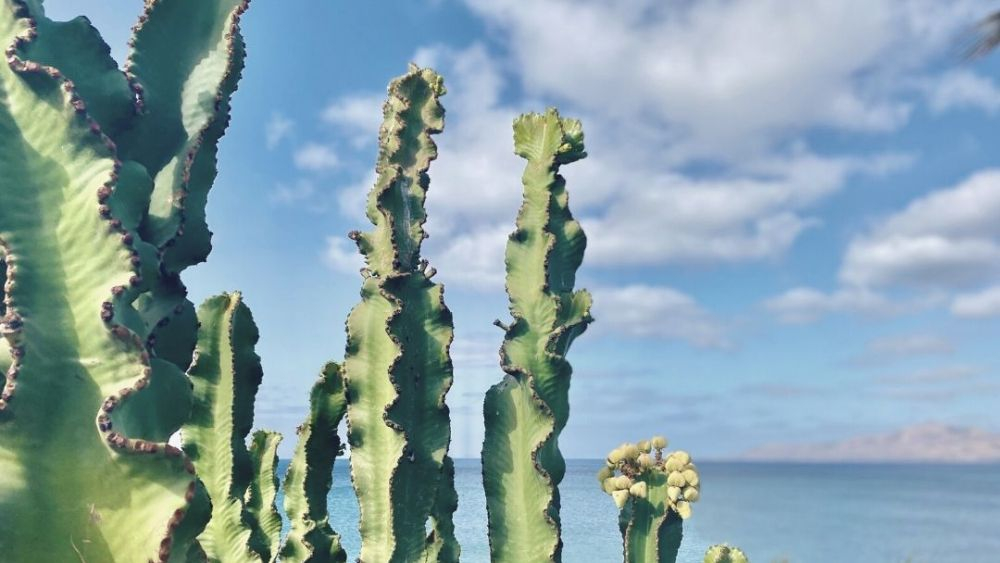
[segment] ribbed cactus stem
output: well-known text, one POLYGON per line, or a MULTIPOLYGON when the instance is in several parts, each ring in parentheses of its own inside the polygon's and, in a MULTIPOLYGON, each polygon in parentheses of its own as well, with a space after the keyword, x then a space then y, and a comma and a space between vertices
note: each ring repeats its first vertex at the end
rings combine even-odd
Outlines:
POLYGON ((194 402, 190 420, 183 426, 182 437, 185 450, 191 458, 211 502, 211 518, 199 540, 209 559, 215 561, 269 561, 272 541, 263 536, 259 523, 245 505, 247 492, 256 476, 253 461, 246 445, 246 439, 253 425, 253 409, 255 397, 263 376, 259 358, 253 349, 260 335, 250 312, 238 292, 209 298, 200 306, 198 314, 200 325, 195 359, 188 373, 193 386, 194 402))
POLYGON ((347 323, 347 347, 344 368, 347 391, 352 480, 360 502, 361 560, 367 563, 420 560, 429 541, 427 527, 433 513, 438 521, 446 516, 435 510, 439 496, 449 497, 452 493, 438 488, 451 486, 443 476, 450 436, 448 409, 444 400, 452 381, 452 366, 448 351, 453 335, 451 314, 443 302, 443 287, 430 281, 431 270, 419 256, 425 218, 424 202, 429 184, 427 169, 438 153, 431 136, 443 129, 443 109, 438 100, 445 91, 440 77, 433 71, 412 66, 407 73, 390 83, 381 130, 376 183, 369 197, 367 211, 374 228, 366 233, 351 233, 367 263, 368 274, 363 281, 360 304, 352 310, 347 323))
POLYGON ((281 548, 282 520, 276 505, 279 486, 279 481, 277 476, 278 450, 282 437, 278 432, 264 430, 254 431, 249 449, 253 477, 245 496, 246 510, 249 515, 250 522, 256 526, 256 534, 260 542, 264 543, 270 561, 276 561, 281 548))
POLYGON ((619 525, 622 536, 625 563, 675 563, 682 538, 682 521, 691 516, 691 504, 700 498, 700 480, 695 466, 686 452, 680 451, 665 453, 666 440, 659 436, 636 444, 622 444, 608 455, 606 465, 598 474, 602 489, 611 496, 619 510, 619 525))
POLYGON ((708 549, 704 559, 704 563, 749 563, 749 560, 743 551, 736 547, 732 547, 727 545, 715 545, 708 549))
POLYGON ((118 216, 128 195, 118 182, 124 165, 73 83, 47 59, 43 64, 32 59, 31 43, 56 44, 59 27, 48 25, 37 2, 2 0, 0 4, 0 42, 6 50, 6 61, 0 65, 0 88, 5 102, 0 106, 0 151, 3 173, 0 177, 0 243, 6 264, 3 315, 0 330, 10 345, 10 360, 0 398, 0 558, 11 561, 32 561, 42 557, 54 561, 167 561, 173 552, 186 553, 190 546, 177 530, 186 517, 188 497, 196 492, 193 468, 182 453, 165 442, 177 429, 190 403, 190 389, 178 368, 149 354, 133 303, 158 264, 138 248, 138 235, 118 216))
POLYGON ((507 287, 513 324, 499 324, 506 331, 500 357, 505 378, 487 392, 484 408, 486 426, 482 458, 488 512, 491 555, 494 562, 560 561, 561 548, 558 486, 565 474, 565 463, 558 448, 558 438, 569 417, 568 394, 571 368, 565 357, 572 341, 583 332, 590 321, 591 296, 584 290, 574 291, 576 269, 581 265, 586 241, 583 231, 569 211, 565 181, 558 173, 561 166, 585 157, 580 121, 561 118, 553 108, 542 114, 525 114, 514 122, 515 152, 528 161, 523 176, 524 201, 506 247, 507 287))
POLYGON ((290 530, 281 553, 281 561, 289 563, 344 563, 347 559, 339 536, 329 525, 327 499, 332 483, 332 473, 336 457, 343 452, 343 445, 338 434, 338 427, 346 412, 347 402, 340 364, 330 362, 324 368, 311 393, 309 418, 298 428, 298 444, 288 467, 284 484, 285 499, 284 503, 285 511, 290 521, 290 530))

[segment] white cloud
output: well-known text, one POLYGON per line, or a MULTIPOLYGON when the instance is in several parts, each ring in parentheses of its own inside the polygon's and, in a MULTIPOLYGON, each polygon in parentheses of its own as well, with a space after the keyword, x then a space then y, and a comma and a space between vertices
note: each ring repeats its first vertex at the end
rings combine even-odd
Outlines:
POLYGON ((377 140, 382 117, 382 105, 384 96, 377 94, 363 94, 346 96, 333 101, 323 110, 321 116, 322 120, 336 127, 351 138, 353 146, 360 148, 367 145, 374 144, 377 140))
POLYGON ((826 293, 811 288, 799 287, 790 290, 764 302, 765 308, 776 316, 780 322, 792 324, 801 324, 813 322, 828 314, 835 313, 857 313, 880 316, 893 314, 900 311, 899 305, 894 304, 883 296, 864 289, 848 288, 826 293))
POLYGON ((1000 316, 1000 284, 978 292, 968 293, 957 295, 952 302, 950 309, 952 314, 959 317, 970 318, 979 318, 996 317, 1000 316))
POLYGON ((939 113, 952 109, 961 108, 975 108, 994 114, 1000 107, 1000 88, 992 80, 968 70, 953 70, 929 80, 926 86, 927 91, 928 103, 932 111, 939 113))
POLYGON ((289 136, 294 128, 294 122, 290 119, 282 114, 277 112, 272 114, 265 127, 266 145, 269 150, 277 147, 283 140, 289 136))
POLYGON ((791 3, 782 0, 678 2, 664 3, 654 0, 609 3, 596 0, 551 0, 534 3, 529 11, 517 0, 465 0, 471 8, 506 33, 507 42, 528 92, 570 102, 588 111, 635 121, 652 119, 671 129, 679 142, 672 151, 736 159, 766 149, 790 132, 820 125, 855 131, 891 131, 907 121, 912 105, 897 95, 905 83, 928 59, 947 48, 956 31, 990 12, 986 0, 965 0, 943 3, 932 0, 817 0, 791 3))
POLYGON ((314 171, 322 171, 337 168, 340 164, 340 160, 336 153, 328 146, 316 143, 308 143, 296 151, 294 155, 294 160, 296 167, 303 170, 314 171))
POLYGON ((886 218, 869 233, 855 238, 849 245, 840 272, 841 281, 859 287, 894 286, 951 289, 990 280, 1000 269, 1000 184, 1000 170, 990 169, 974 174, 954 187, 936 191, 915 200, 903 210, 886 218))
POLYGON ((345 236, 329 236, 326 240, 326 246, 323 259, 327 266, 336 271, 346 273, 358 273, 364 265, 364 260, 354 243, 345 236))
POLYGON ((886 363, 895 360, 904 360, 919 356, 938 356, 952 354, 955 350, 953 343, 945 338, 930 334, 907 334, 876 338, 868 343, 864 352, 854 359, 853 363, 857 365, 874 365, 886 363))
POLYGON ((269 197, 272 202, 280 204, 291 204, 300 202, 311 198, 316 192, 315 185, 310 181, 301 179, 292 184, 279 183, 269 197))
POLYGON ((594 317, 599 320, 600 330, 631 336, 683 341, 698 347, 713 348, 725 348, 730 346, 723 323, 704 309, 690 296, 668 287, 643 285, 631 285, 617 288, 599 288, 594 291, 594 317))

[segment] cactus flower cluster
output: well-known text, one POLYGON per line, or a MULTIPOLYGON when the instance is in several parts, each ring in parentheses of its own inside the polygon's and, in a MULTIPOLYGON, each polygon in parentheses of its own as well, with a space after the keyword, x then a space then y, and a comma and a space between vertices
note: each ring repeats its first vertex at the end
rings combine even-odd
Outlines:
POLYGON ((738 548, 725 545, 715 545, 708 549, 704 559, 704 563, 750 563, 744 552, 738 548))
POLYGON ((691 516, 691 504, 700 499, 700 480, 697 469, 686 451, 665 452, 667 441, 662 435, 635 443, 625 443, 611 451, 597 476, 603 491, 610 495, 619 510, 619 525, 623 537, 625 561, 629 563, 650 561, 661 562, 675 562, 682 534, 682 522, 691 516))

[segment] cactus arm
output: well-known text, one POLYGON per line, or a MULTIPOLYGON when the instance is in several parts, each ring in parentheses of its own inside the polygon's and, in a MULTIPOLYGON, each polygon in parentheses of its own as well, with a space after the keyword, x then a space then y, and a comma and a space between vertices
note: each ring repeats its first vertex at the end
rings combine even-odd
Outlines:
POLYGON ((38 39, 27 46, 24 51, 26 56, 36 62, 58 68, 74 85, 77 93, 84 102, 91 117, 99 123, 107 136, 114 138, 129 127, 136 111, 134 95, 125 75, 111 56, 110 49, 86 17, 81 16, 66 22, 55 22, 44 16, 40 7, 33 10, 38 31, 38 39))
POLYGON ((188 373, 193 388, 194 404, 189 421, 183 426, 182 437, 184 449, 191 458, 211 502, 211 520, 198 539, 210 559, 224 561, 260 561, 263 557, 251 545, 253 526, 244 505, 244 498, 253 476, 252 460, 244 442, 253 425, 253 403, 262 378, 260 360, 253 348, 259 336, 249 310, 238 292, 209 298, 199 308, 200 329, 194 361, 188 373))
POLYGON ((558 436, 569 418, 568 392, 571 369, 564 356, 573 340, 590 323, 590 295, 584 291, 573 292, 575 273, 581 262, 586 241, 578 222, 570 215, 564 179, 558 174, 559 166, 585 157, 579 121, 560 118, 555 109, 543 114, 525 114, 514 122, 515 153, 528 160, 523 178, 524 200, 506 250, 507 286, 514 323, 507 327, 501 356, 505 379, 487 392, 484 408, 486 431, 483 449, 483 475, 487 501, 492 561, 559 561, 561 556, 558 485, 565 473, 565 463, 558 449, 558 436))
POLYGON ((346 413, 347 403, 341 369, 336 362, 328 362, 311 392, 309 418, 298 428, 299 439, 285 478, 285 511, 290 520, 291 528, 282 551, 282 561, 290 563, 344 563, 348 559, 341 545, 340 536, 330 527, 327 509, 327 499, 332 483, 332 473, 335 460, 343 448, 337 432, 338 426, 346 413))
MULTIPOLYGON (((247 0, 149 0, 132 37, 126 71, 139 96, 142 111, 134 126, 118 141, 124 156, 144 165, 154 182, 153 198, 141 231, 144 238, 169 254, 200 254, 182 249, 166 250, 174 239, 208 237, 207 229, 186 224, 190 212, 203 213, 189 205, 187 197, 201 198, 200 192, 207 191, 212 178, 199 178, 195 168, 214 168, 215 143, 228 121, 228 104, 242 69, 244 52, 239 27, 240 18, 247 7, 247 0), (204 166, 197 165, 204 158, 204 166)), ((165 255, 164 259, 168 272, 178 272, 186 264, 165 255)), ((204 249, 208 246, 207 240, 189 240, 188 244, 204 249)))
POLYGON ((426 527, 441 485, 443 465, 450 439, 449 416, 444 397, 452 382, 452 367, 448 352, 453 333, 451 315, 443 301, 443 287, 430 281, 433 272, 420 258, 420 246, 424 237, 424 201, 429 184, 427 169, 437 153, 431 135, 443 129, 443 110, 437 98, 445 93, 440 76, 430 70, 411 66, 409 72, 391 83, 381 133, 376 183, 369 197, 368 216, 375 227, 369 232, 352 234, 367 262, 369 275, 362 284, 362 301, 350 314, 347 325, 348 339, 345 362, 352 480, 360 501, 361 561, 414 561, 423 555, 427 538, 426 527))
POLYGON ((738 548, 725 545, 714 545, 708 549, 704 558, 704 563, 750 563, 744 552, 738 548))
POLYGON ((276 507, 276 502, 279 485, 276 471, 278 459, 277 450, 283 436, 276 432, 261 430, 254 432, 249 450, 254 476, 246 495, 246 506, 251 522, 257 528, 253 531, 261 543, 266 544, 261 551, 264 561, 276 561, 281 541, 282 521, 276 507))
POLYGON ((645 478, 648 488, 647 498, 631 498, 629 502, 630 508, 627 518, 627 524, 623 533, 626 563, 675 563, 682 538, 681 518, 674 512, 670 511, 667 502, 666 474, 655 472, 645 478))
POLYGON ((446 455, 444 462, 442 480, 431 516, 431 532, 428 537, 424 555, 421 560, 426 563, 457 563, 460 559, 461 550, 455 535, 453 517, 458 505, 458 497, 454 485, 454 463, 450 457, 446 455))
POLYGON ((15 0, 1 0, 0 5, 0 40, 7 48, 7 64, 0 64, 0 166, 5 171, 0 180, 0 241, 7 266, 2 331, 13 353, 0 403, 0 553, 9 561, 37 560, 39 546, 45 546, 45 557, 60 561, 166 561, 174 549, 188 550, 174 533, 185 518, 187 496, 194 492, 193 470, 181 452, 160 441, 139 440, 132 430, 141 427, 161 436, 172 431, 168 424, 139 424, 163 411, 141 412, 131 406, 150 399, 158 374, 141 339, 130 327, 144 266, 133 259, 135 236, 117 221, 112 210, 118 197, 115 181, 120 167, 111 144, 84 109, 72 85, 54 68, 29 60, 23 50, 38 33, 34 18, 38 6, 15 0))

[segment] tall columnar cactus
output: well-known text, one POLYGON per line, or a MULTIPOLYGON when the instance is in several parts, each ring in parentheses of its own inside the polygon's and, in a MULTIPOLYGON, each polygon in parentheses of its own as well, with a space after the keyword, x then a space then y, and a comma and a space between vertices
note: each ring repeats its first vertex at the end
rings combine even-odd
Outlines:
POLYGON ((182 430, 184 449, 190 456, 207 494, 194 500, 195 509, 210 512, 211 518, 198 539, 207 560, 225 562, 267 562, 271 561, 296 562, 322 563, 347 561, 339 539, 328 524, 326 497, 330 489, 334 459, 343 450, 336 430, 346 411, 346 398, 339 364, 327 363, 310 396, 310 414, 299 430, 299 440, 284 483, 285 507, 292 526, 285 543, 281 543, 281 519, 275 507, 278 487, 276 468, 279 433, 255 431, 249 450, 245 442, 253 423, 253 402, 262 377, 260 360, 254 350, 259 333, 239 292, 210 298, 197 311, 201 326, 194 363, 188 372, 193 384, 194 404, 191 419, 182 430))
POLYGON ((259 336, 251 314, 238 293, 212 297, 200 306, 198 316, 201 323, 195 360, 188 373, 193 385, 194 404, 190 420, 183 426, 182 437, 185 451, 190 457, 210 499, 211 518, 198 539, 208 558, 214 561, 268 561, 271 557, 270 544, 259 522, 267 517, 267 504, 260 503, 265 512, 252 515, 245 505, 246 494, 255 478, 254 464, 246 445, 246 439, 253 425, 253 405, 262 377, 260 361, 253 348, 259 336))
POLYGON ((169 293, 159 288, 179 271, 166 248, 186 249, 185 236, 176 235, 174 244, 154 239, 142 225, 158 213, 149 211, 152 200, 174 202, 180 198, 152 188, 161 171, 139 157, 143 146, 177 155, 173 178, 180 194, 196 182, 208 187, 215 165, 208 156, 225 127, 228 102, 243 59, 237 24, 246 4, 220 0, 164 0, 148 2, 142 25, 137 27, 127 75, 120 71, 100 37, 84 18, 58 23, 46 18, 38 0, 0 0, 0 41, 6 49, 6 64, 0 65, 0 151, 3 173, 0 178, 0 245, 6 266, 2 330, 10 349, 0 407, 0 550, 7 561, 36 561, 42 552, 49 560, 134 561, 181 559, 198 550, 192 539, 204 523, 188 513, 189 501, 199 493, 189 459, 165 442, 187 416, 191 389, 180 368, 189 362, 194 330, 186 330, 184 339, 163 339, 169 346, 154 345, 154 331, 185 304, 183 285, 173 278, 169 293), (200 150, 177 151, 150 121, 213 130, 200 136, 200 150))
POLYGON ((704 563, 750 563, 743 551, 738 548, 725 545, 715 545, 708 549, 704 559, 704 563))
POLYGON ((688 454, 682 450, 665 454, 666 439, 660 436, 634 444, 624 444, 610 453, 605 466, 598 474, 602 489, 611 496, 620 510, 619 524, 623 539, 624 562, 629 563, 675 563, 682 539, 682 521, 691 516, 691 504, 700 498, 700 482, 698 473, 688 454))
POLYGON ((583 133, 579 121, 563 118, 552 108, 544 114, 525 114, 514 122, 515 152, 528 161, 523 177, 524 201, 506 248, 507 286, 513 323, 505 328, 501 357, 505 378, 487 392, 484 408, 486 431, 482 455, 492 561, 502 562, 560 561, 561 549, 558 485, 565 474, 565 463, 558 448, 558 438, 569 416, 568 394, 571 368, 565 357, 570 345, 590 321, 591 296, 584 290, 574 291, 575 273, 582 261, 586 240, 579 223, 570 215, 564 179, 558 174, 560 166, 584 158, 583 133))
POLYGON ((368 198, 367 215, 375 227, 366 233, 351 233, 366 261, 360 303, 352 310, 347 323, 347 348, 344 369, 347 388, 352 480, 360 502, 361 560, 367 563, 422 561, 434 555, 441 561, 457 560, 457 545, 450 536, 454 491, 448 474, 449 414, 444 398, 453 380, 449 348, 453 335, 451 314, 443 302, 443 287, 431 281, 434 272, 420 256, 425 216, 424 202, 429 184, 427 169, 438 152, 430 136, 443 130, 443 111, 438 99, 445 91, 441 78, 431 70, 411 66, 408 72, 390 83, 381 130, 376 183, 368 198), (454 549, 438 549, 441 541, 454 549))

